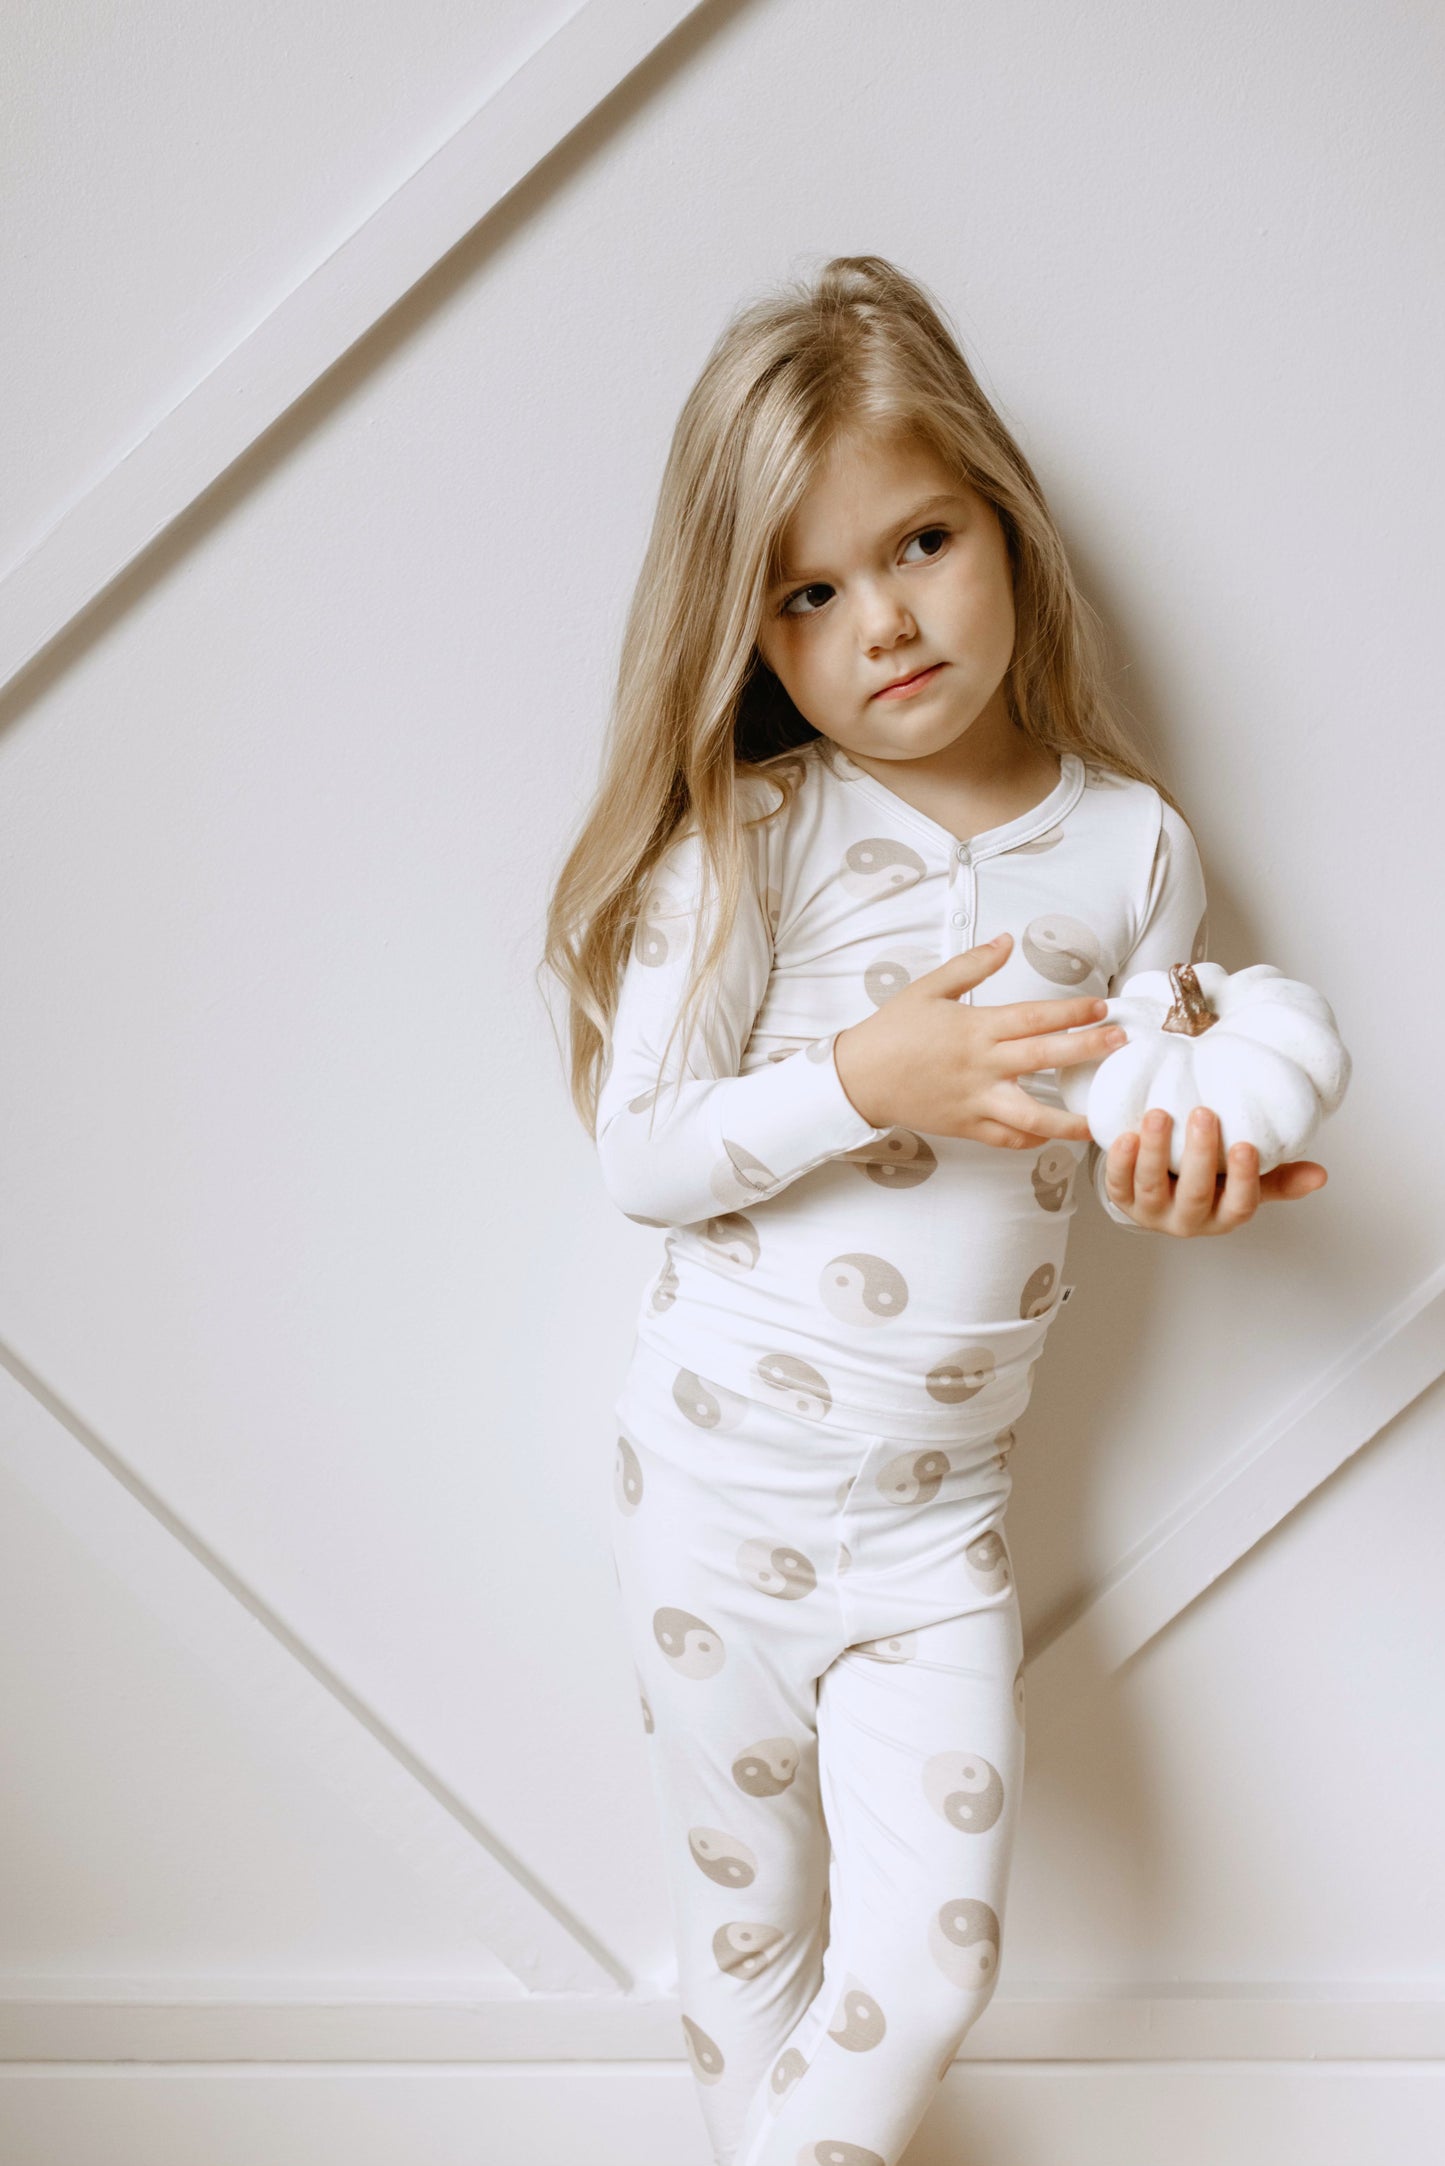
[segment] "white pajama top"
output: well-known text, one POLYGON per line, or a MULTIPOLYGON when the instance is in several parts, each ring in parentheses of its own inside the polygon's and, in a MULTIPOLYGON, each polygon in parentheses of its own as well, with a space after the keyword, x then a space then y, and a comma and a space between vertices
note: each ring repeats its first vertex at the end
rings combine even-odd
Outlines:
MULTIPOLYGON (((1006 962, 961 999, 992 1004, 1116 993, 1131 974, 1204 959, 1206 891, 1192 831, 1152 787, 1064 752, 1057 786, 1028 812, 963 842, 821 737, 738 775, 740 814, 748 819, 781 801, 768 775, 790 766, 799 783, 787 808, 744 832, 753 867, 719 977, 682 1066, 678 1031, 659 1087, 659 1063, 686 989, 695 939, 705 946, 715 905, 695 828, 679 831, 654 868, 622 980, 599 1097, 596 1142, 605 1190, 626 1216, 666 1229, 663 1261, 642 1296, 636 1336, 685 1370, 701 1408, 731 1392, 859 1433, 935 1440, 995 1434, 1027 1406, 1034 1366, 1058 1307, 1077 1168, 1087 1153, 1108 1215, 1139 1231, 1102 1193, 1103 1155, 1092 1142, 1048 1138, 1028 1150, 868 1123, 847 1098, 833 1059, 834 1034, 872 1013, 908 982, 1005 930, 1014 937, 1006 962)), ((1020 1088, 1061 1109, 1055 1069, 1020 1073, 1020 1088)))

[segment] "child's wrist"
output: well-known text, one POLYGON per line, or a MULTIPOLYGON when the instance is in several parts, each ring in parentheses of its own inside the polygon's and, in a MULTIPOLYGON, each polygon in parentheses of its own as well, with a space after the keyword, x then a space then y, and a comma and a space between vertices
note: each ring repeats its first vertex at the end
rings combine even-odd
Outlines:
POLYGON ((860 1117, 876 1128, 892 1125, 891 1116, 883 1105, 876 1076, 870 1071, 861 1025, 853 1025, 835 1035, 833 1047, 834 1064, 845 1094, 860 1117))

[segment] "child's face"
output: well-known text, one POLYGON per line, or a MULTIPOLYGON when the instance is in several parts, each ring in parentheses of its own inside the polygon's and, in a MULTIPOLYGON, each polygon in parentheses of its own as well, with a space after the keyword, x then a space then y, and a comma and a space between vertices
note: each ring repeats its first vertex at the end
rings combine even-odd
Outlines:
POLYGON ((1012 586, 1003 529, 991 505, 911 439, 852 436, 840 440, 784 530, 782 555, 789 575, 767 592, 757 645, 805 719, 848 751, 879 759, 927 760, 973 730, 978 744, 1010 728, 1002 688, 1016 636, 1012 586), (937 664, 912 692, 875 697, 889 681, 937 664))

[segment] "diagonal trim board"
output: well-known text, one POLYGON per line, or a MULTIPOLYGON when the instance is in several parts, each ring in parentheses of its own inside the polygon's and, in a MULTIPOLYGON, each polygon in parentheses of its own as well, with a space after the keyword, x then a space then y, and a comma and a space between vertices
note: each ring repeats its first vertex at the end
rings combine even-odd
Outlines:
MULTIPOLYGON (((412 1748, 99 1438, 90 1433, 20 1361, 0 1345, 0 1461, 210 1666, 263 1707, 271 1734, 290 1740, 421 1876, 439 1881, 481 1938, 531 1993, 614 1997, 635 1990, 625 1966, 538 1884, 412 1748)), ((1444 1264, 1387 1313, 1108 1574, 1096 1592, 1029 1655, 1033 1690, 1085 1682, 1118 1667, 1211 1585, 1337 1468, 1445 1371, 1445 1268, 1444 1264)))
POLYGON ((0 688, 12 681, 74 618, 168 527, 476 224, 639 66, 699 5, 701 0, 583 0, 574 15, 500 85, 470 119, 326 257, 307 271, 288 295, 68 508, 26 555, 0 577, 0 688))
POLYGON ((1118 1670, 1445 1371, 1445 1267, 1443 1263, 1382 1316, 1331 1365, 1278 1410, 1266 1425, 1128 1552, 1089 1594, 1028 1650, 1030 1680, 1045 1691, 1118 1670))
POLYGON ((14 1475, 72 1534, 106 1573, 118 1580, 200 1660, 260 1713, 269 1739, 296 1752, 474 1932, 528 1992, 613 1996, 632 1987, 630 1972, 502 1843, 412 1747, 210 1547, 4 1347, 0 1345, 0 1466, 14 1475))

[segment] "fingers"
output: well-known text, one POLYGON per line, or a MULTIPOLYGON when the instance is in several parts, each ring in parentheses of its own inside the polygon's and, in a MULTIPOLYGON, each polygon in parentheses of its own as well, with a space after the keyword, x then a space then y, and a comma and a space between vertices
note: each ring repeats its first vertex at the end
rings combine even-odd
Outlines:
POLYGON ((981 1117, 974 1132, 974 1139, 992 1146, 1019 1150, 1036 1147, 1044 1138, 1036 1134, 1030 1134, 987 1117, 981 1117))
POLYGON ((1099 1060, 1127 1041, 1127 1033, 1121 1026, 1105 1023, 1094 1029, 1061 1030, 1039 1036, 1005 1039, 995 1044, 994 1054, 1010 1073, 1065 1066, 1078 1062, 1099 1060))
POLYGON ((1105 1158, 1104 1189, 1110 1201, 1137 1217, 1138 1211, 1134 1177, 1141 1140, 1137 1131, 1123 1131, 1115 1138, 1105 1158))
POLYGON ((1001 1080, 989 1093, 988 1102, 993 1111, 991 1116, 998 1126, 1022 1137, 1025 1147, 1056 1138, 1077 1141, 1088 1141, 1091 1133, 1086 1117, 1046 1105, 1016 1084, 1001 1080))
MULTIPOLYGON (((1185 1144, 1174 1196, 1174 1224, 1179 1233, 1190 1234, 1200 1231, 1212 1215, 1216 1198, 1216 1177, 1218 1158, 1218 1133, 1216 1117, 1210 1109, 1196 1107, 1191 1110, 1185 1125, 1185 1144)), ((1162 1132, 1167 1152, 1170 1129, 1167 1125, 1162 1132)))
POLYGON ((1019 1038, 1046 1033, 1061 1032, 1071 1026, 1095 1022, 1107 1016, 1107 1001, 1093 996, 1079 996, 1072 999, 1056 999, 975 1006, 975 1012, 990 1019, 996 1038, 1019 1038))
POLYGON ((1194 1107, 1187 1121, 1180 1173, 1174 1180, 1169 1164, 1173 1119, 1165 1110, 1148 1109, 1136 1139, 1132 1132, 1116 1139, 1106 1169, 1106 1192, 1141 1222, 1182 1237, 1231 1231, 1254 1215, 1259 1201, 1258 1151, 1248 1143, 1237 1143, 1227 1156, 1223 1187, 1218 1186, 1219 1131, 1217 1118, 1209 1108, 1194 1107), (1124 1144, 1136 1145, 1131 1170, 1124 1144), (1116 1177, 1115 1150, 1121 1153, 1116 1177))
POLYGON ((1279 1164, 1259 1180, 1261 1198, 1267 1200, 1296 1200, 1326 1185, 1328 1178, 1327 1170, 1316 1161, 1293 1161, 1279 1164))
POLYGON ((1146 1113, 1139 1132, 1138 1148, 1133 1170, 1133 1205, 1136 1216, 1141 1216, 1162 1229, 1171 1199, 1169 1163, 1172 1117, 1161 1109, 1149 1109, 1146 1113))

